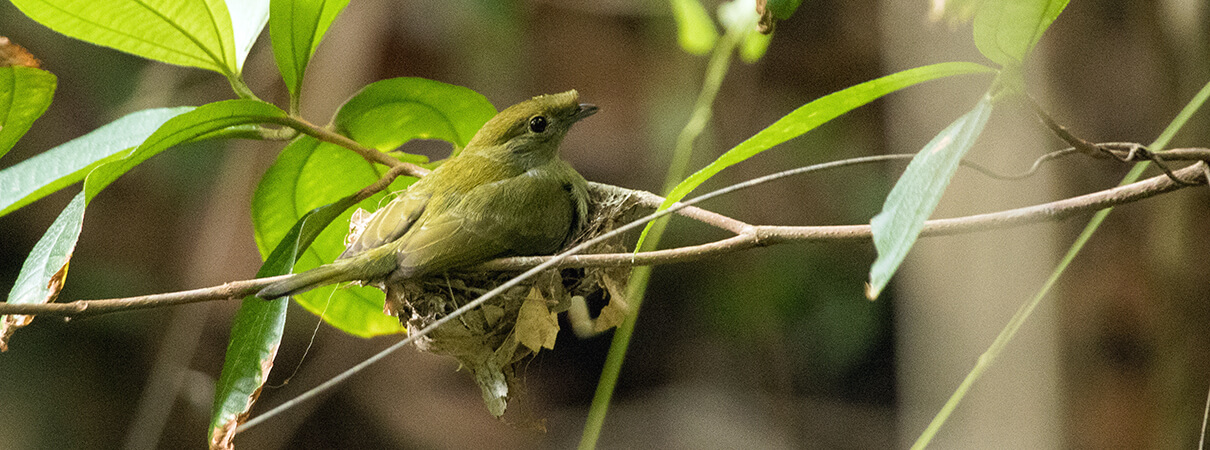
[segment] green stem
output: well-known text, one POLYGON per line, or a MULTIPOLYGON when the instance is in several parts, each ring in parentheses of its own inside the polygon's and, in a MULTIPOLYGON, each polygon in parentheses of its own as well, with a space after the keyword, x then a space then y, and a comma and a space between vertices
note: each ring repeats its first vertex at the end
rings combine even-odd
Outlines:
MULTIPOLYGON (((580 449, 594 449, 600 434, 638 316, 643 297, 651 274, 651 265, 633 268, 627 290, 627 300, 631 310, 625 320, 617 327, 596 390, 579 446, 580 449)), ((741 33, 727 32, 716 44, 707 66, 705 78, 691 117, 679 135, 664 183, 664 194, 672 190, 687 174, 691 159, 694 141, 704 130, 712 115, 712 106, 730 65, 731 57, 742 38, 741 33)), ((642 250, 656 249, 669 218, 663 218, 653 224, 642 250)))
POLYGON ((229 75, 227 78, 233 90, 241 99, 260 100, 245 83, 241 75, 236 74, 234 75, 229 75))
MULTIPOLYGON (((1018 309, 987 350, 981 355, 976 364, 913 445, 912 449, 922 449, 927 446, 972 386, 1001 353, 1008 343, 1034 310, 1048 294, 1063 273, 1113 209, 1112 207, 1097 212, 1086 226, 1038 292, 1018 309)), ((1210 83, 1207 83, 1182 110, 1154 142, 1147 147, 1153 151, 1161 151, 1190 118, 1210 97, 1210 83)), ((1124 185, 1137 181, 1149 164, 1147 161, 1136 164, 1119 185, 1124 185)))

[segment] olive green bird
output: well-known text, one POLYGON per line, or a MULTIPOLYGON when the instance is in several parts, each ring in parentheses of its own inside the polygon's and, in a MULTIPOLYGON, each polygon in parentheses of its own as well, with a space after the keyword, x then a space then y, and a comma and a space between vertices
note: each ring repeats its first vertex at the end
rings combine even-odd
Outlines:
POLYGON ((595 105, 579 103, 576 90, 563 93, 539 96, 507 108, 488 121, 461 152, 402 192, 370 218, 361 233, 334 262, 269 285, 257 293, 260 298, 271 299, 300 293, 328 284, 350 281, 394 281, 441 273, 456 268, 471 266, 497 257, 552 254, 576 237, 587 215, 586 180, 557 155, 559 145, 574 123, 597 112, 595 105))

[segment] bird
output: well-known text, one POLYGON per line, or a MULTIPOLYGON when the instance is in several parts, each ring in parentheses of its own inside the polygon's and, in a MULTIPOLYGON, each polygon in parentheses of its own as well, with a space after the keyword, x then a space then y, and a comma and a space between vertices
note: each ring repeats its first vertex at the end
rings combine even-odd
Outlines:
POLYGON ((574 123, 598 112, 597 106, 579 102, 579 93, 573 91, 537 96, 502 110, 478 130, 462 151, 407 188, 370 217, 362 230, 335 261, 264 286, 256 295, 264 300, 299 294, 324 285, 350 281, 393 282, 440 274, 500 257, 553 254, 575 239, 587 220, 587 181, 567 162, 559 158, 558 147, 574 123))

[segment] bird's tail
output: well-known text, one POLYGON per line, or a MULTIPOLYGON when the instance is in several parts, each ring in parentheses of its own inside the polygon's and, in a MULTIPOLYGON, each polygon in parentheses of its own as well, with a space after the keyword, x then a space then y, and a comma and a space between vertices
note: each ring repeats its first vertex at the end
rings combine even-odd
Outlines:
POLYGON ((276 282, 267 286, 258 292, 257 296, 263 299, 268 300, 299 294, 325 285, 358 279, 356 275, 350 272, 342 260, 338 262, 321 266, 299 274, 295 274, 281 281, 276 282))

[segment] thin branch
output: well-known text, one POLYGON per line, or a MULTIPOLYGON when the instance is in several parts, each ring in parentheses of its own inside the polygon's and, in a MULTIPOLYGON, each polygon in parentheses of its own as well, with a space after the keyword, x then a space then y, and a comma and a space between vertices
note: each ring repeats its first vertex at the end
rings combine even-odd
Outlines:
POLYGON ((91 316, 115 312, 171 306, 207 301, 238 299, 255 293, 268 284, 284 279, 290 275, 272 277, 230 282, 217 286, 192 290, 115 299, 81 300, 63 303, 29 304, 19 304, 0 303, 0 314, 16 314, 79 317, 91 316))
POLYGON ((1079 152, 1076 148, 1069 148, 1048 153, 1041 156, 1034 161, 1030 168, 1019 174, 1006 175, 1000 174, 977 164, 964 160, 960 160, 960 164, 969 167, 978 171, 989 177, 1000 180, 1015 181, 1024 179, 1034 175, 1040 168, 1043 163, 1079 152))
MULTIPOLYGON (((184 304, 204 301, 237 299, 253 294, 274 281, 282 279, 290 275, 279 276, 232 282, 214 287, 169 293, 115 299, 93 300, 83 300, 61 303, 31 304, 16 304, 0 303, 0 314, 4 314, 5 310, 20 306, 35 306, 42 310, 37 313, 44 315, 78 317, 103 314, 111 312, 151 308, 184 304)), ((400 175, 412 169, 407 165, 402 164, 392 167, 377 180, 354 194, 357 203, 385 189, 400 175)))
POLYGON ((399 176, 405 173, 411 173, 413 168, 405 164, 401 164, 393 167, 386 172, 375 182, 358 191, 356 195, 356 202, 360 202, 368 198, 376 193, 385 189, 399 176))
MULTIPOLYGON (((1166 161, 1176 159, 1167 157, 1166 152, 1152 152, 1144 145, 1137 143, 1110 143, 1096 144, 1078 137, 1071 133, 1056 121, 1030 96, 1026 96, 1026 101, 1045 125, 1060 138, 1072 146, 1075 150, 1094 158, 1112 157, 1124 162, 1136 162, 1151 161, 1176 183, 1183 183, 1167 165, 1166 161)), ((1193 159, 1208 160, 1204 155, 1193 159)), ((1199 149, 1181 149, 1185 150, 1201 150, 1199 149)))
MULTIPOLYGON (((870 239, 869 225, 811 226, 756 226, 689 205, 704 200, 703 196, 680 204, 678 214, 735 232, 736 236, 709 243, 650 252, 579 255, 568 255, 551 267, 618 267, 688 262, 757 247, 795 242, 851 241, 870 239)), ((1131 184, 1054 202, 1009 210, 947 219, 937 219, 926 222, 921 237, 963 234, 1057 220, 1113 206, 1137 201, 1185 187, 1164 174, 1131 184)), ((35 304, 16 304, 0 303, 0 314, 36 314, 62 316, 83 316, 204 301, 238 299, 250 294, 281 277, 231 282, 217 287, 136 297, 98 300, 81 300, 65 303, 35 304)), ((555 257, 547 256, 501 258, 478 265, 468 270, 516 271, 531 268, 548 262, 555 257)), ((592 182, 593 189, 633 196, 641 205, 652 208, 662 203, 663 198, 651 193, 592 182)), ((1173 172, 1182 182, 1192 184, 1205 184, 1210 171, 1203 161, 1173 172)), ((758 178, 742 184, 741 188, 766 182, 771 179, 823 168, 835 167, 835 163, 827 163, 758 178)))
POLYGON ((1026 95, 1025 100, 1042 122, 1057 136, 1078 151, 1091 157, 1098 158, 1106 158, 1098 145, 1078 137, 1071 133, 1050 116, 1031 96, 1026 95))
POLYGON ((332 131, 326 128, 319 127, 299 117, 291 116, 282 120, 280 124, 288 126, 319 140, 341 146, 358 154, 368 161, 385 165, 389 167, 403 166, 407 167, 407 174, 418 177, 422 177, 430 171, 417 165, 398 160, 385 153, 372 148, 366 147, 348 137, 332 131))
MULTIPOLYGON (((725 230, 738 234, 745 232, 751 225, 736 219, 717 213, 693 206, 689 206, 679 210, 679 215, 725 230)), ((617 196, 627 196, 636 201, 637 205, 652 209, 658 209, 665 200, 663 197, 646 191, 634 190, 611 185, 593 182, 588 182, 589 190, 606 195, 617 196)))
MULTIPOLYGON (((704 244, 634 254, 624 253, 576 255, 565 258, 556 268, 581 267, 617 267, 687 262, 757 247, 793 242, 849 241, 871 239, 870 225, 810 226, 748 226, 746 231, 725 239, 704 244)), ((1174 181, 1165 174, 1128 185, 1048 203, 1009 210, 947 219, 928 220, 921 232, 920 237, 944 236, 1007 228, 1034 223, 1059 220, 1109 207, 1137 201, 1186 187, 1174 181)), ((496 259, 474 267, 469 270, 493 270, 497 271, 520 270, 540 264, 552 258, 548 256, 533 256, 496 259)), ((1200 162, 1173 172, 1182 181, 1191 185, 1206 184, 1206 163, 1200 162)))

